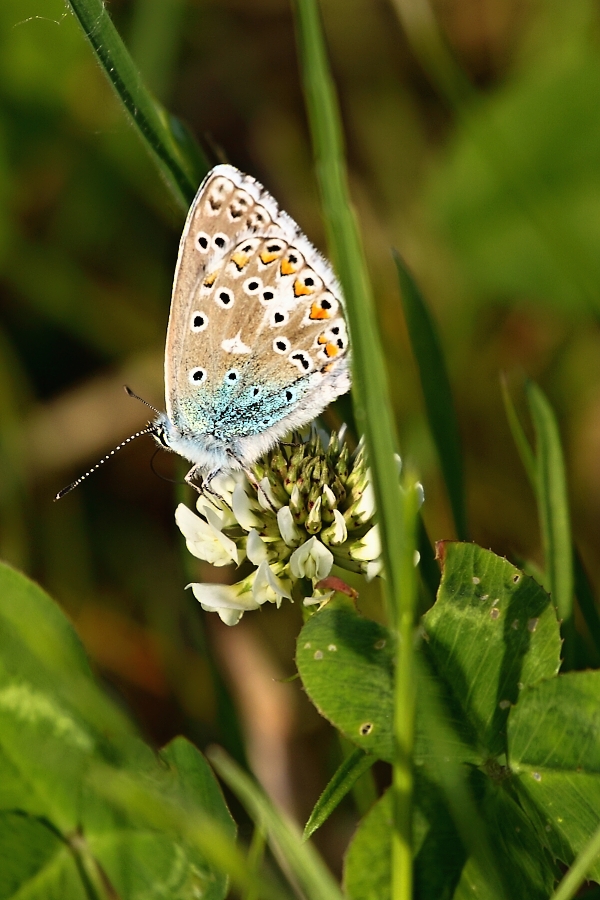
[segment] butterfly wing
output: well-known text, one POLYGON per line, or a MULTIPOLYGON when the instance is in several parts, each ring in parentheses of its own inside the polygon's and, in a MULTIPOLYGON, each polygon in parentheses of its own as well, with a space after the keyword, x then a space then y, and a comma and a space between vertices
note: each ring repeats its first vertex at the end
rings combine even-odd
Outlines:
POLYGON ((254 458, 287 431, 313 419, 332 399, 349 389, 348 342, 340 289, 329 265, 259 183, 230 166, 216 166, 204 181, 190 210, 181 241, 168 329, 165 368, 167 415, 182 433, 213 435, 217 439, 254 458))

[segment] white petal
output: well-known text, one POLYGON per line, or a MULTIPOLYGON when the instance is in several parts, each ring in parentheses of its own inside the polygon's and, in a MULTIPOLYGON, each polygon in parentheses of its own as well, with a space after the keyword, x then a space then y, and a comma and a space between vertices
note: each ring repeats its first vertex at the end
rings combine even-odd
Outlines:
POLYGON ((319 604, 323 603, 331 598, 336 591, 330 590, 332 591, 326 591, 321 594, 305 598, 304 597, 303 604, 305 606, 310 606, 319 604))
POLYGON ((330 510, 334 508, 336 504, 336 498, 334 493, 328 485, 324 485, 323 490, 323 496, 327 499, 330 510))
POLYGON ((335 509, 333 512, 334 518, 334 532, 329 542, 334 545, 338 545, 344 543, 347 539, 347 529, 345 519, 339 510, 335 509))
POLYGON ((333 564, 333 553, 313 536, 294 552, 290 558, 290 569, 295 578, 301 578, 306 577, 318 581, 329 575, 333 564))
POLYGON ((252 589, 252 594, 256 603, 261 605, 265 602, 275 602, 279 608, 282 597, 284 597, 291 600, 291 596, 284 584, 273 572, 271 568, 265 560, 260 565, 256 572, 252 589))
POLYGON ((258 605, 255 600, 251 591, 246 591, 240 594, 236 589, 236 585, 228 585, 208 583, 193 583, 188 585, 203 608, 209 611, 217 611, 221 609, 246 611, 257 609, 258 605))
POLYGON ((259 483, 259 489, 257 493, 258 502, 264 509, 270 511, 279 509, 282 505, 276 498, 272 490, 268 477, 265 476, 259 483))
POLYGON ((253 510, 251 501, 242 484, 238 483, 235 488, 232 495, 232 507, 235 518, 244 530, 248 531, 259 526, 260 522, 253 510))
POLYGON ((258 566, 267 559, 267 548, 265 543, 256 530, 253 529, 249 532, 246 544, 246 554, 248 558, 253 564, 258 566))
POLYGON ((357 546, 350 549, 350 554, 353 559, 358 560, 373 560, 381 555, 381 545, 378 526, 374 525, 360 540, 357 546))
POLYGON ((368 471, 368 477, 369 479, 361 496, 355 511, 355 515, 359 523, 364 523, 371 519, 375 512, 375 497, 373 488, 370 479, 370 471, 368 471))
MULTIPOLYGON (((216 566, 223 566, 234 562, 239 565, 239 556, 236 544, 213 525, 197 516, 181 503, 176 510, 175 516, 177 524, 184 535, 189 552, 193 555, 216 566)), ((215 513, 213 521, 219 521, 215 513)))
POLYGON ((280 533, 282 538, 287 546, 293 546, 297 545, 302 536, 294 521, 293 516, 289 506, 283 506, 277 513, 277 520, 280 533))
POLYGON ((181 503, 177 506, 175 513, 176 524, 186 539, 192 541, 202 539, 207 533, 207 526, 205 522, 185 505, 181 503))
POLYGON ((381 556, 380 558, 367 562, 365 568, 365 572, 366 580, 370 581, 377 576, 380 575, 383 569, 383 562, 381 556))

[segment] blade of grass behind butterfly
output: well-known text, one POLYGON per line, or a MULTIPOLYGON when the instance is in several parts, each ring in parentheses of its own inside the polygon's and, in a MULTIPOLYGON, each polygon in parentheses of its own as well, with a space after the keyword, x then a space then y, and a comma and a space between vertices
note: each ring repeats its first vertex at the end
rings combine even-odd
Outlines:
POLYGON ((558 427, 554 413, 542 390, 534 382, 529 382, 526 389, 536 436, 536 475, 538 505, 546 574, 552 598, 562 623, 562 630, 564 641, 564 658, 567 669, 572 667, 574 650, 573 591, 573 566, 571 533, 565 469, 558 427))
POLYGON ((436 448, 453 515, 457 535, 460 541, 468 541, 468 535, 462 457, 457 419, 447 370, 439 338, 432 318, 416 283, 399 254, 393 251, 399 279, 401 296, 412 349, 416 360, 430 429, 436 448))
POLYGON ((326 866, 311 844, 303 842, 301 835, 295 824, 276 808, 250 777, 243 772, 224 751, 217 747, 211 747, 207 752, 207 756, 219 775, 243 804, 256 824, 264 828, 268 833, 270 843, 275 854, 287 865, 309 900, 343 900, 339 887, 326 866))
MULTIPOLYGON (((316 0, 296 0, 293 4, 301 71, 328 242, 334 264, 344 292, 353 353, 353 392, 358 425, 365 436, 369 463, 372 473, 386 577, 384 587, 390 619, 398 635, 413 627, 416 595, 413 578, 403 581, 409 565, 414 569, 412 538, 407 540, 404 518, 404 504, 400 490, 394 457, 397 441, 383 354, 376 323, 376 312, 361 239, 348 188, 340 112, 331 74, 316 0), (406 564, 405 556, 410 555, 410 562, 406 564)), ((392 893, 394 900, 408 900, 412 895, 412 835, 410 825, 412 802, 412 758, 414 723, 414 677, 412 653, 404 654, 401 669, 396 668, 394 708, 397 714, 394 724, 397 752, 394 768, 394 785, 403 782, 404 788, 396 793, 392 893)), ((403 652, 410 643, 403 642, 403 652)))
MULTIPOLYGON (((600 616, 589 580, 577 548, 573 545, 572 549, 573 561, 573 576, 575 587, 575 595, 597 652, 600 656, 600 616)), ((536 472, 536 460, 532 449, 521 425, 515 408, 509 393, 505 376, 502 373, 500 381, 503 400, 509 426, 523 464, 534 492, 537 498, 536 472)))
POLYGON ((89 41, 100 65, 129 115, 143 142, 155 160, 180 207, 186 212, 194 197, 198 186, 210 166, 202 151, 181 122, 165 110, 146 87, 128 51, 113 24, 102 0, 67 0, 89 41))

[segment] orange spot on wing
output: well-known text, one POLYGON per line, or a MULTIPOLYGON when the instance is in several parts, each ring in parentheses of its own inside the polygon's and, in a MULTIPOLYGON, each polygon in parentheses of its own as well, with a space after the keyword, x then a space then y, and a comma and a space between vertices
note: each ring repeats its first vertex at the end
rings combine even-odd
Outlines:
POLYGON ((316 302, 312 304, 311 311, 309 317, 312 320, 316 320, 327 319, 331 317, 331 315, 329 311, 322 309, 316 302))
POLYGON ((212 287, 217 277, 218 273, 218 271, 216 271, 210 274, 205 278, 203 283, 205 287, 212 287))
POLYGON ((273 261, 278 258, 279 251, 275 252, 269 252, 268 250, 264 250, 260 255, 261 260, 265 265, 273 261))
POLYGON ((240 271, 248 264, 250 257, 246 254, 239 252, 232 255, 231 259, 234 263, 239 271, 240 271))
POLYGON ((299 279, 294 282, 294 293, 296 297, 304 295, 308 295, 314 293, 314 288, 305 286, 299 279))
POLYGON ((328 338, 324 335, 326 334, 320 334, 317 340, 319 344, 325 344, 328 342, 328 338))
POLYGON ((323 372, 327 372, 331 371, 333 367, 333 363, 328 363, 330 364, 325 365, 322 369, 323 372))
POLYGON ((297 266, 289 262, 287 258, 282 260, 281 265, 281 275, 288 275, 294 273, 296 270, 297 266))
POLYGON ((335 357, 338 353, 339 349, 336 344, 330 342, 326 344, 325 351, 326 355, 331 358, 331 357, 335 357))

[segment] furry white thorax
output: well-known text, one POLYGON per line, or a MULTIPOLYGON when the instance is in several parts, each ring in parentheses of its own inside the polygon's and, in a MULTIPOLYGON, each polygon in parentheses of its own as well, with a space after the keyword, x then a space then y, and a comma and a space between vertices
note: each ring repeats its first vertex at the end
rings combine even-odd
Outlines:
POLYGON ((202 474, 231 471, 249 468, 289 432, 303 427, 319 415, 328 404, 351 388, 347 361, 343 360, 333 371, 325 375, 316 389, 308 392, 295 410, 259 434, 237 437, 228 442, 209 434, 184 431, 177 427, 165 414, 161 414, 155 422, 156 440, 200 468, 202 474))

